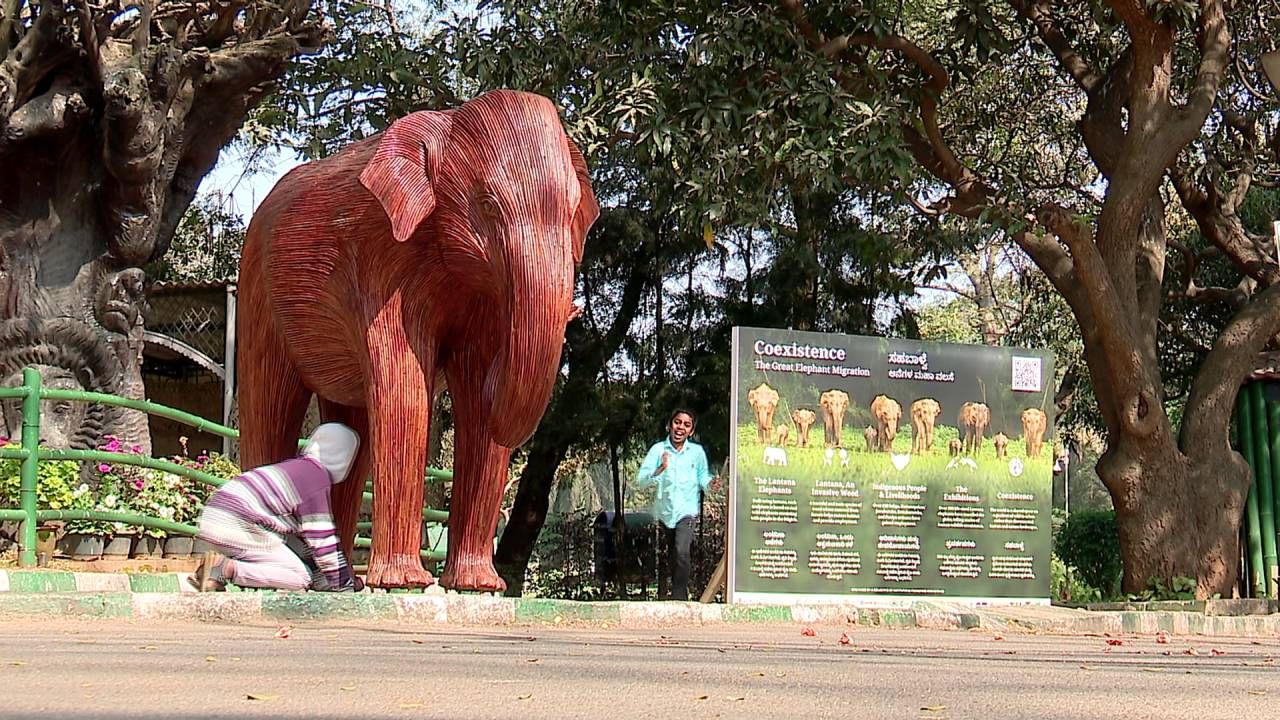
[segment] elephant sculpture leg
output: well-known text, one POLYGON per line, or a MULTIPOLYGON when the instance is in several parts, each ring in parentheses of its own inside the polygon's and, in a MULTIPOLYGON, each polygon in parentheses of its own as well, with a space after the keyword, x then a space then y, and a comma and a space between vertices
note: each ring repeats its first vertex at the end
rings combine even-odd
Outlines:
MULTIPOLYGON (((297 443, 311 394, 307 389, 290 359, 270 310, 262 312, 262 320, 252 323, 241 321, 238 353, 237 384, 247 392, 238 392, 241 434, 240 445, 240 466, 250 469, 285 460, 297 455, 297 443)), ((269 308, 264 289, 254 278, 247 278, 240 286, 240 301, 246 310, 242 318, 249 315, 249 310, 269 308)), ((246 251, 246 260, 250 260, 250 253, 246 251)))
POLYGON ((442 585, 460 590, 503 591, 507 586, 493 567, 493 540, 512 449, 500 446, 491 440, 490 411, 483 406, 484 375, 490 364, 481 358, 460 357, 453 360, 446 372, 454 403, 455 431, 455 469, 448 541, 448 553, 442 585))
POLYGON ((361 439, 362 444, 352 467, 348 480, 335 486, 332 491, 331 504, 343 551, 349 560, 354 549, 357 522, 366 483, 371 474, 373 453, 370 442, 368 416, 365 408, 354 408, 323 400, 319 403, 322 422, 339 422, 351 427, 361 439))
POLYGON ((366 386, 370 445, 374 472, 373 539, 366 582, 375 587, 420 587, 434 584, 434 578, 422 566, 420 556, 426 451, 432 393, 427 381, 434 379, 433 354, 421 348, 412 348, 404 330, 399 295, 389 300, 370 325, 367 334, 370 379, 366 386))

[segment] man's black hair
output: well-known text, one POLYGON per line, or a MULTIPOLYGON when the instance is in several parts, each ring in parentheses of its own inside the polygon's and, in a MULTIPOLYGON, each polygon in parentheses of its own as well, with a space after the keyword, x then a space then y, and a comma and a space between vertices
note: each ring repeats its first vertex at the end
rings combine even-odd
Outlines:
POLYGON ((670 414, 668 421, 668 427, 677 415, 684 414, 689 416, 694 426, 696 426, 697 420, 697 414, 690 410, 683 408, 677 408, 670 414))

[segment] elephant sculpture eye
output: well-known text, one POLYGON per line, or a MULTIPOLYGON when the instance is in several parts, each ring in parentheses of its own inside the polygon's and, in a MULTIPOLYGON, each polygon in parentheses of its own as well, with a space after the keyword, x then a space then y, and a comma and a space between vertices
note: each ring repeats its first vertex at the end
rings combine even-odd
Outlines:
POLYGON ((486 194, 478 197, 476 201, 476 205, 483 219, 489 221, 497 220, 501 215, 500 205, 495 197, 486 194))

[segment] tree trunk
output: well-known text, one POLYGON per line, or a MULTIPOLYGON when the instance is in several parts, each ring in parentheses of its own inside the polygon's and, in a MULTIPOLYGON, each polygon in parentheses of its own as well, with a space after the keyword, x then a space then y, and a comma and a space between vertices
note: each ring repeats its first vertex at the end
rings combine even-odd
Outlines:
POLYGON ((1239 559, 1239 533, 1250 481, 1249 469, 1236 453, 1211 452, 1202 442, 1189 457, 1163 438, 1146 441, 1115 441, 1097 465, 1100 476, 1109 488, 1124 488, 1116 503, 1116 520, 1123 548, 1124 592, 1132 594, 1146 590, 1151 579, 1191 578, 1197 581, 1197 596, 1206 598, 1218 593, 1228 598, 1237 578, 1239 559))
MULTIPOLYGON (((140 369, 146 312, 144 266, 163 255, 200 182, 247 116, 295 54, 320 47, 329 32, 311 16, 310 0, 297 0, 279 5, 263 2, 219 3, 158 0, 126 13, 117 5, 34 1, 10 4, 0 58, 0 164, 9 170, 0 175, 0 332, 0 384, 14 385, 23 366, 37 366, 47 384, 64 389, 88 389, 136 398, 144 397, 140 369)), ((138 412, 91 408, 43 421, 68 446, 93 447, 108 433, 148 450, 147 418, 138 412)))

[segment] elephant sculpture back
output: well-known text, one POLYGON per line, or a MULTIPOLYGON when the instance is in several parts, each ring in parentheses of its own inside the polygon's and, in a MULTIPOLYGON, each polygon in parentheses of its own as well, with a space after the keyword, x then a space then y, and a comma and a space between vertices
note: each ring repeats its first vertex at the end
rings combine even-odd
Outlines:
MULTIPOLYGON (((430 580, 418 561, 422 478, 431 399, 447 378, 455 408, 455 478, 445 586, 470 590, 498 590, 504 586, 492 568, 492 539, 510 452, 530 437, 544 413, 560 364, 565 328, 573 314, 572 291, 587 231, 599 213, 584 158, 565 133, 554 106, 547 98, 520 92, 494 90, 449 111, 422 111, 399 119, 382 134, 354 144, 331 157, 295 169, 278 183, 251 221, 241 264, 239 386, 244 462, 253 467, 290 456, 309 397, 318 396, 323 419, 346 422, 368 437, 352 475, 374 472, 374 543, 368 569, 372 586, 420 586, 430 580)), ((350 549, 360 492, 335 490, 335 509, 345 546, 350 549)))

